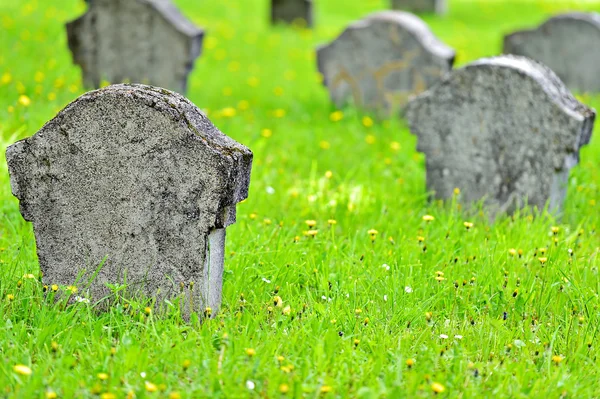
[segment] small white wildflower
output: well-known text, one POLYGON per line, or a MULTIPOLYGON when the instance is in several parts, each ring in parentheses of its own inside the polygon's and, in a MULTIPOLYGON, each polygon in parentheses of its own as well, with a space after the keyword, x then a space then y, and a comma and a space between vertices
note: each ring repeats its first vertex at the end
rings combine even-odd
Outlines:
POLYGON ((385 268, 386 271, 389 271, 390 270, 390 266, 386 264, 383 264, 382 267, 385 268))
POLYGON ((90 300, 88 298, 84 298, 79 296, 77 296, 74 298, 76 302, 83 303, 90 303, 90 300))
POLYGON ((146 378, 146 373, 144 372, 140 372, 141 379, 142 378, 146 378))
POLYGON ((252 390, 256 389, 255 388, 255 383, 253 381, 249 380, 248 381, 247 379, 246 384, 247 389, 252 390))
POLYGON ((269 186, 267 186, 266 189, 267 194, 271 195, 275 193, 275 189, 273 187, 269 186))
POLYGON ((448 337, 449 336, 445 334, 441 334, 438 336, 442 339, 447 339, 448 337))
POLYGON ((464 339, 463 338, 463 336, 461 335, 455 335, 454 338, 460 340, 464 339))
POLYGON ((410 286, 406 286, 405 288, 405 292, 408 293, 412 293, 413 291, 413 290, 410 286))
POLYGON ((525 347, 526 345, 524 341, 520 340, 515 340, 514 343, 515 346, 519 348, 525 347))
POLYGON ((263 277, 262 280, 264 282, 268 284, 272 283, 270 282, 272 281, 263 277))
POLYGON ((385 295, 384 294, 383 299, 386 303, 388 299, 388 297, 389 296, 385 295))

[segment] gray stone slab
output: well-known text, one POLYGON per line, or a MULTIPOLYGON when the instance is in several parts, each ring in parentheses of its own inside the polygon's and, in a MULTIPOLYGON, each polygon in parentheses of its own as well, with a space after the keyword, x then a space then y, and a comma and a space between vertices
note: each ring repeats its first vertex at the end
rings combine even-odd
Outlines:
POLYGON ((106 261, 89 288, 96 301, 110 294, 107 283, 128 283, 127 294, 161 298, 184 297, 184 314, 209 306, 216 312, 221 300, 225 228, 235 222, 236 204, 247 197, 252 159, 251 151, 220 132, 196 106, 179 94, 155 87, 140 85, 115 85, 85 94, 70 104, 33 136, 9 146, 6 152, 13 194, 20 200, 20 210, 25 219, 33 222, 39 261, 45 284, 74 284, 78 278, 81 291, 100 263, 106 261))
POLYGON ((433 13, 442 14, 446 12, 446 0, 391 0, 393 9, 405 11, 415 13, 433 13))
POLYGON ((166 88, 186 94, 188 76, 201 52, 203 32, 183 16, 170 0, 95 0, 90 2, 87 12, 83 16, 66 24, 69 47, 73 55, 73 61, 81 67, 85 87, 99 88, 103 80, 113 83, 129 82, 134 83, 145 83, 166 88))
POLYGON ((523 55, 541 62, 551 68, 571 90, 579 92, 600 92, 600 75, 598 67, 600 63, 600 14, 575 12, 556 16, 548 20, 536 29, 520 31, 507 35, 504 39, 504 53, 508 54, 523 55))
POLYGON ((313 26, 313 0, 271 0, 271 19, 273 23, 283 22, 286 23, 291 23, 298 20, 304 20, 309 28, 313 26))
POLYGON ((317 50, 318 68, 324 79, 324 84, 328 87, 332 101, 339 107, 351 101, 358 107, 384 115, 388 115, 404 106, 411 96, 422 92, 439 80, 441 76, 451 70, 455 54, 454 50, 439 41, 422 20, 413 14, 397 11, 385 11, 372 14, 348 26, 342 34, 330 44, 321 47, 317 50))
POLYGON ((412 133, 418 137, 418 150, 426 155, 427 187, 437 198, 446 199, 451 197, 455 188, 460 188, 463 202, 469 204, 484 198, 491 215, 506 211, 510 213, 526 204, 542 209, 548 202, 550 210, 559 211, 564 199, 570 169, 578 163, 580 148, 589 142, 595 118, 595 111, 578 102, 559 79, 548 67, 524 57, 502 56, 477 61, 452 72, 431 89, 412 100, 406 108, 406 116, 412 133))

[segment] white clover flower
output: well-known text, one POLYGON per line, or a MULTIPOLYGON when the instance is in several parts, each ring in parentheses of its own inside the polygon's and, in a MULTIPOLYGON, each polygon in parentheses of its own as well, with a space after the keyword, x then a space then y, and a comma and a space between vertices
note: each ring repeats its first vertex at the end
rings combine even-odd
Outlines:
POLYGON ((246 384, 247 389, 252 390, 256 389, 255 388, 255 383, 253 381, 249 380, 248 381, 247 379, 246 384))
POLYGON ((445 334, 441 334, 440 333, 439 338, 443 339, 447 339, 448 337, 449 336, 445 334))
POLYGON ((413 291, 413 290, 410 286, 406 286, 404 290, 405 290, 406 293, 412 293, 413 291))

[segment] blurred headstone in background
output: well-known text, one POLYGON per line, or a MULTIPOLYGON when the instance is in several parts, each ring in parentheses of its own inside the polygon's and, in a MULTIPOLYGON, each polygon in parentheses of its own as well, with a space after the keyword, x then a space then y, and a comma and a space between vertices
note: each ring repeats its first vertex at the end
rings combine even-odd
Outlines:
POLYGON ((525 57, 503 56, 476 61, 450 73, 431 89, 412 100, 406 107, 406 116, 412 133, 418 137, 417 149, 426 155, 427 188, 439 199, 451 198, 456 188, 460 189, 461 198, 466 204, 484 199, 491 214, 513 211, 526 205, 535 206, 541 209, 548 203, 550 211, 560 211, 565 196, 570 169, 578 163, 580 148, 589 142, 595 119, 595 111, 578 102, 555 74, 546 66, 525 57))
POLYGON ((81 67, 85 87, 99 88, 103 82, 116 83, 124 82, 145 83, 167 88, 185 94, 187 87, 188 76, 202 50, 203 31, 183 16, 170 0, 94 0, 89 2, 89 8, 83 16, 67 24, 68 43, 75 63, 81 67))
POLYGON ((504 53, 508 54, 523 55, 541 62, 551 68, 563 81, 570 89, 579 92, 600 92, 600 13, 588 13, 574 12, 553 17, 544 23, 536 29, 519 31, 506 36, 504 40, 504 53))
POLYGON ((442 14, 446 12, 446 0, 391 0, 393 9, 405 11, 419 14, 420 13, 433 13, 442 14))
POLYGON ((307 27, 313 27, 313 0, 271 0, 271 19, 273 23, 283 22, 288 23, 300 22, 306 24, 307 27))
POLYGON ((236 221, 236 204, 247 197, 252 159, 252 151, 221 133, 196 106, 179 94, 158 87, 119 84, 85 94, 70 104, 33 136, 9 146, 6 153, 13 194, 19 199, 22 216, 33 223, 40 266, 46 284, 75 285, 79 277, 82 288, 88 285, 92 299, 99 301, 112 295, 108 285, 128 285, 121 293, 133 297, 142 294, 147 297, 167 298, 182 297, 183 315, 210 307, 216 312, 221 300, 225 237, 225 228, 236 221))
POLYGON ((441 76, 451 70, 456 52, 438 40, 423 21, 413 14, 397 11, 382 11, 350 24, 341 35, 331 43, 317 49, 318 68, 330 93, 331 98, 339 108, 348 102, 353 102, 357 107, 376 112, 381 116, 387 116, 403 107, 411 96, 422 92, 439 80, 441 76))

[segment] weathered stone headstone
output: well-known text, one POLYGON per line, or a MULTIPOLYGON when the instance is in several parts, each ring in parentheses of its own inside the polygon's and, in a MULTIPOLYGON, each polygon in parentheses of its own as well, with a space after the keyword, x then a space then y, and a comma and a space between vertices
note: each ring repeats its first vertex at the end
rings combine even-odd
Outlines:
POLYGON ((348 26, 344 32, 331 43, 317 50, 318 66, 333 101, 340 107, 351 100, 358 107, 383 114, 388 114, 403 107, 411 96, 422 92, 439 80, 441 76, 451 70, 455 54, 454 50, 439 41, 424 22, 413 14, 397 11, 386 11, 373 14, 348 26))
POLYGON ((273 23, 282 22, 287 23, 291 23, 295 21, 303 20, 309 28, 313 26, 313 0, 271 0, 271 18, 273 23))
POLYGON ((431 89, 412 100, 407 106, 405 114, 412 133, 418 137, 417 149, 426 155, 427 187, 438 198, 445 199, 451 197, 455 188, 460 188, 463 201, 469 203, 485 199, 491 214, 510 212, 527 204, 541 208, 548 202, 551 210, 560 210, 565 194, 570 169, 578 163, 580 148, 589 142, 595 118, 595 111, 578 102, 554 73, 543 65, 525 57, 503 56, 479 60, 449 74, 431 89))
POLYGON ((185 93, 187 88, 188 76, 201 52, 203 32, 183 16, 170 0, 95 0, 90 2, 87 12, 83 16, 66 24, 69 47, 73 55, 73 61, 81 67, 85 87, 99 88, 104 80, 113 83, 129 82, 136 83, 146 83, 185 93))
POLYGON ((105 262, 90 287, 91 295, 98 300, 111 293, 106 284, 126 283, 128 295, 142 294, 159 298, 184 297, 184 314, 209 306, 216 312, 221 299, 225 228, 235 222, 236 204, 247 197, 252 159, 251 151, 220 132, 196 106, 179 94, 155 87, 140 85, 115 85, 83 95, 69 105, 32 137, 13 144, 6 152, 13 194, 19 199, 22 216, 33 223, 40 266, 47 284, 74 284, 80 276, 81 288, 86 285, 100 263, 105 262))
POLYGON ((392 0, 392 8, 398 10, 406 11, 416 13, 434 13, 442 14, 446 12, 446 0, 392 0))
POLYGON ((600 75, 597 70, 600 63, 600 14, 575 12, 556 16, 543 23, 538 29, 519 31, 506 36, 504 40, 504 53, 508 54, 523 55, 541 62, 551 68, 571 90, 582 92, 600 92, 600 75))

